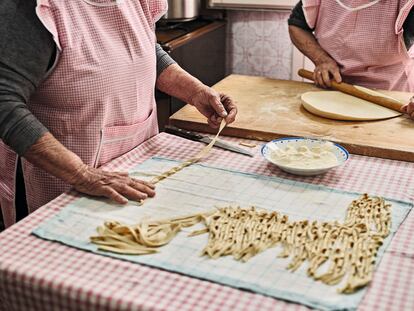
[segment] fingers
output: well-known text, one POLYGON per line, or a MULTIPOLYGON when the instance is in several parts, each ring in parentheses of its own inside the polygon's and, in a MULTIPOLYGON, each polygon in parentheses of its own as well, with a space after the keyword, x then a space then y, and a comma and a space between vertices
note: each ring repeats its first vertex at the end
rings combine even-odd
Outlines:
POLYGON ((220 125, 215 122, 211 120, 212 116, 211 118, 208 118, 207 121, 208 125, 212 128, 218 128, 219 126, 220 125))
POLYGON ((331 78, 332 76, 335 81, 335 82, 340 83, 342 82, 342 78, 338 69, 319 69, 314 71, 314 80, 316 84, 324 88, 328 87, 332 87, 331 78))
POLYGON ((210 88, 206 87, 204 91, 197 93, 197 96, 192 97, 192 103, 203 115, 207 117, 208 123, 210 127, 216 128, 220 125, 223 119, 225 119, 227 124, 234 122, 237 114, 237 109, 235 104, 233 100, 228 96, 224 94, 219 94, 214 90, 210 88))
POLYGON ((318 72, 316 68, 315 69, 313 73, 313 80, 315 84, 315 85, 319 86, 318 78, 317 76, 318 72))
POLYGON ((410 115, 410 117, 413 113, 414 115, 414 102, 413 104, 412 102, 408 104, 406 108, 406 113, 410 115))
MULTIPOLYGON (((228 96, 224 94, 220 94, 220 101, 228 116, 224 118, 227 124, 234 122, 237 114, 237 108, 235 104, 232 99, 228 96)), ((216 128, 220 125, 223 119, 223 118, 215 114, 212 114, 208 119, 208 123, 211 127, 216 128)))
POLYGON ((212 122, 213 123, 217 125, 220 125, 221 121, 222 123, 223 118, 216 115, 217 114, 212 114, 210 118, 210 119, 212 122))
POLYGON ((145 185, 152 189, 155 189, 155 185, 152 183, 145 181, 133 178, 131 178, 135 181, 145 185))
POLYGON ((341 83, 342 79, 338 65, 333 59, 329 58, 324 58, 315 68, 313 75, 314 80, 315 84, 321 87, 326 88, 332 86, 332 78, 336 83, 341 83))
POLYGON ((153 190, 154 188, 155 190, 155 185, 152 183, 142 180, 135 178, 129 178, 133 181, 137 183, 143 184, 144 185, 148 187, 153 190))
POLYGON ((154 185, 149 184, 142 181, 133 179, 128 177, 124 178, 119 178, 114 180, 106 186, 111 188, 121 195, 131 200, 138 201, 144 200, 149 197, 155 197, 154 185))
POLYGON ((132 184, 122 184, 118 183, 120 184, 115 184, 111 186, 119 193, 129 199, 134 201, 138 201, 145 200, 148 196, 147 194, 136 189, 137 186, 131 183, 132 184))
POLYGON ((323 88, 326 88, 326 86, 324 82, 323 75, 322 71, 320 70, 315 70, 314 80, 317 85, 323 88))
POLYGON ((322 76, 323 82, 325 86, 330 88, 331 87, 331 83, 330 74, 328 70, 323 70, 322 72, 322 76))
POLYGON ((237 109, 238 108, 234 107, 229 111, 228 117, 225 119, 227 124, 233 123, 235 121, 237 113, 237 109))
POLYGON ((405 105, 401 108, 401 112, 406 113, 410 118, 414 119, 414 105, 413 98, 411 99, 409 104, 405 105))
POLYGON ((341 83, 342 82, 342 78, 340 72, 338 68, 335 68, 332 72, 334 79, 337 83, 341 83))
POLYGON ((148 196, 153 197, 155 196, 155 192, 154 190, 155 186, 154 185, 150 186, 149 184, 145 183, 143 183, 137 180, 131 179, 131 181, 129 184, 132 188, 148 196))
MULTIPOLYGON (((126 204, 128 203, 128 199, 127 199, 121 195, 115 190, 112 188, 108 186, 106 186, 102 188, 102 193, 98 194, 99 196, 103 196, 108 198, 117 203, 122 204, 126 204)), ((94 194, 88 193, 92 195, 94 194)))
POLYGON ((225 119, 227 124, 234 122, 237 114, 237 107, 231 97, 228 96, 224 94, 220 94, 220 97, 223 104, 228 113, 228 115, 225 119))
POLYGON ((122 176, 129 176, 129 173, 127 172, 114 172, 111 174, 122 176))
POLYGON ((226 110, 221 101, 219 96, 212 96, 209 101, 211 106, 217 114, 219 116, 223 118, 226 118, 227 116, 228 115, 226 110))
POLYGON ((155 197, 155 191, 148 186, 134 181, 131 181, 130 185, 118 183, 103 186, 101 191, 95 194, 106 197, 117 203, 122 204, 127 204, 129 200, 139 201, 144 200, 149 197, 155 197))
POLYGON ((84 193, 95 196, 103 196, 121 204, 127 204, 128 199, 138 201, 146 199, 146 198, 155 196, 155 187, 153 184, 138 179, 130 178, 127 173, 107 172, 100 169, 89 168, 88 170, 87 177, 81 182, 74 185, 77 190, 84 193))

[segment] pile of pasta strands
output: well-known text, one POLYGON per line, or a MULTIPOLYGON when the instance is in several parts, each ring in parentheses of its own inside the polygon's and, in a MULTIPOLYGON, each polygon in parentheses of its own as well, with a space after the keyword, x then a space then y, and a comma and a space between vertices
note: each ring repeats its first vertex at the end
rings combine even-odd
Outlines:
POLYGON ((190 236, 208 233, 209 237, 207 245, 201 254, 214 259, 223 256, 233 256, 234 259, 245 262, 254 256, 270 248, 281 246, 283 251, 278 256, 292 259, 287 269, 295 272, 304 262, 308 262, 307 275, 328 285, 336 285, 345 279, 345 285, 337 291, 349 294, 368 284, 372 279, 377 253, 385 238, 389 235, 391 226, 391 205, 385 203, 384 199, 379 197, 370 197, 365 193, 361 198, 355 200, 349 205, 344 222, 290 221, 288 216, 275 212, 259 210, 254 207, 246 208, 228 206, 209 213, 193 215, 187 217, 143 223, 133 226, 128 226, 113 222, 106 222, 103 227, 98 228, 98 236, 91 237, 91 241, 98 245, 99 249, 116 253, 137 255, 157 252, 157 248, 170 242, 182 228, 189 227, 201 222, 205 224, 205 228, 191 233, 190 236))
POLYGON ((202 221, 202 215, 197 214, 193 216, 158 221, 144 222, 138 225, 128 226, 115 221, 106 221, 104 225, 97 228, 98 235, 90 238, 91 242, 98 245, 98 249, 100 250, 123 254, 134 255, 140 255, 156 253, 158 248, 169 243, 183 228, 192 226, 202 221))

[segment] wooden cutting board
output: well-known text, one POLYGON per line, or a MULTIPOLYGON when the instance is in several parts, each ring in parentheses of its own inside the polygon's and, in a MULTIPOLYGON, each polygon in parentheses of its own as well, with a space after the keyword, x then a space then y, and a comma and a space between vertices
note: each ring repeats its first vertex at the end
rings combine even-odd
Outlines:
MULTIPOLYGON (((238 109, 238 116, 236 121, 224 129, 223 134, 238 137, 268 141, 276 138, 292 136, 317 138, 326 139, 340 143, 352 153, 363 155, 414 162, 414 121, 405 116, 379 121, 365 121, 361 122, 349 121, 339 121, 322 118, 308 113, 301 105, 301 95, 306 92, 322 90, 309 83, 269 79, 268 78, 236 75, 231 75, 214 86, 217 91, 225 93, 231 96, 237 101, 238 109)), ((182 128, 190 130, 213 133, 215 130, 208 127, 205 119, 194 107, 187 105, 170 117, 170 124, 182 128)), ((411 93, 383 91, 384 93, 406 102, 411 98, 411 93)))

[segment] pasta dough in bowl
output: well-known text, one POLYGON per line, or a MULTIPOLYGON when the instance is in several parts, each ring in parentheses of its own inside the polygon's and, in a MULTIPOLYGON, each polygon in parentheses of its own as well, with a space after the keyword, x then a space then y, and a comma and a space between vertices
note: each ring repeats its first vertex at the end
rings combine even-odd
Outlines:
POLYGON ((309 176, 322 174, 333 168, 340 166, 348 160, 349 154, 347 150, 341 146, 328 141, 315 139, 299 138, 283 138, 269 142, 263 146, 261 152, 265 159, 274 164, 284 171, 297 175, 309 176))

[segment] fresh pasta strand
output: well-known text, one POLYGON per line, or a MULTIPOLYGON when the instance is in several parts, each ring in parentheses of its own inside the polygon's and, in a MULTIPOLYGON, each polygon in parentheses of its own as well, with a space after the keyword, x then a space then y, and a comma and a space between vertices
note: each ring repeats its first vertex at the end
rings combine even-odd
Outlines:
POLYGON ((112 252, 135 255, 149 254, 156 253, 158 248, 169 243, 183 228, 192 226, 200 222, 203 218, 212 213, 199 214, 156 221, 150 221, 131 226, 124 225, 114 221, 106 221, 104 225, 97 228, 98 235, 90 237, 90 241, 98 246, 98 249, 112 252))
MULTIPOLYGON (((156 184, 161 181, 175 174, 185 168, 199 161, 207 155, 210 151, 217 140, 220 134, 226 125, 224 118, 221 123, 218 131, 213 140, 192 158, 188 159, 176 166, 152 178, 150 181, 152 184, 156 184)), ((140 206, 144 204, 145 200, 141 200, 136 203, 140 206)), ((137 174, 151 176, 154 174, 140 173, 137 174)))
POLYGON ((155 184, 168 177, 180 171, 186 167, 191 165, 199 161, 203 158, 209 153, 213 146, 216 141, 217 141, 218 137, 226 125, 225 121, 223 119, 220 125, 219 129, 217 133, 211 142, 201 150, 198 154, 191 158, 163 173, 155 177, 151 180, 151 183, 155 184))

